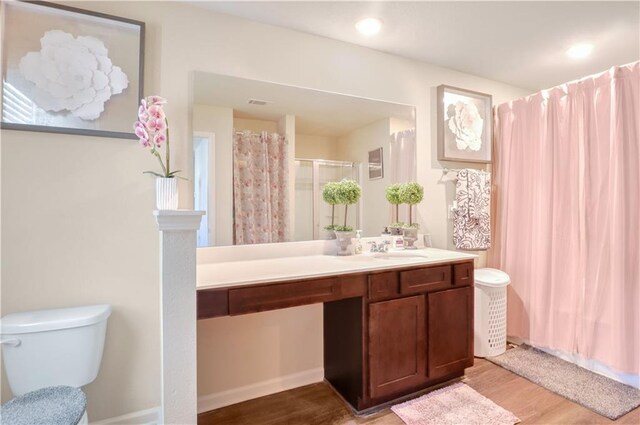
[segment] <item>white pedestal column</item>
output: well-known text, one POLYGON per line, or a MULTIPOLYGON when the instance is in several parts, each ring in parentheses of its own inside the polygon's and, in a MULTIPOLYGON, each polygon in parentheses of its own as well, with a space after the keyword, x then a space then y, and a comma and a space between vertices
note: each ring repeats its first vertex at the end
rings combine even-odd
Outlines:
POLYGON ((161 424, 197 424, 196 344, 196 232, 200 225, 203 212, 184 210, 163 210, 154 212, 160 230, 161 328, 161 424))

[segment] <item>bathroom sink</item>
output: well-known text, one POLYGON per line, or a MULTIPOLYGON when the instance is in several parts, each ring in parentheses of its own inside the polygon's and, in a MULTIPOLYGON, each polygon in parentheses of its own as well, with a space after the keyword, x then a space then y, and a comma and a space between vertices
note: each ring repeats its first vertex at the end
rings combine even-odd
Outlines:
POLYGON ((377 258, 372 254, 367 253, 363 253, 362 255, 336 256, 337 259, 352 263, 356 263, 360 262, 367 263, 375 262, 377 258))
POLYGON ((376 253, 369 252, 365 252, 361 255, 339 256, 337 258, 343 261, 351 263, 375 263, 384 260, 399 260, 403 259, 410 260, 418 260, 428 258, 428 255, 420 250, 412 251, 405 251, 375 252, 376 253))
POLYGON ((417 259, 428 258, 427 254, 418 250, 414 251, 410 250, 404 251, 395 251, 375 253, 370 253, 369 255, 375 258, 388 259, 402 258, 411 259, 417 259))

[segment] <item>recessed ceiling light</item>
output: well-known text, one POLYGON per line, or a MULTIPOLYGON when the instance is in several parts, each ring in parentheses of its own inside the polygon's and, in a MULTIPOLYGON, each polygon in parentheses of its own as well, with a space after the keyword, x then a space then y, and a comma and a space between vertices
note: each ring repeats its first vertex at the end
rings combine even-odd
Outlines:
POLYGON ((376 34, 381 30, 382 23, 379 19, 373 18, 366 18, 357 22, 355 26, 358 31, 362 34, 367 36, 371 36, 376 34))
POLYGON ((593 45, 588 43, 580 43, 574 45, 567 50, 567 54, 570 58, 575 59, 581 59, 585 58, 590 55, 593 49, 593 45))

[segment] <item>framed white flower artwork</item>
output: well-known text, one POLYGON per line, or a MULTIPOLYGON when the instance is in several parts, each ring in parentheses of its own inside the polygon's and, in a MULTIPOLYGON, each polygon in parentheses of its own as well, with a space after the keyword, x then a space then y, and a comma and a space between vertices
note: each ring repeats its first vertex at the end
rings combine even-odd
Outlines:
POLYGON ((2 2, 4 21, 3 35, 2 100, 2 129, 8 129, 136 139, 131 123, 137 115, 139 101, 143 96, 144 23, 128 19, 45 2, 14 1, 2 2))
POLYGON ((374 150, 368 152, 368 168, 369 180, 380 179, 384 177, 383 156, 383 148, 381 147, 374 150))
POLYGON ((492 158, 492 130, 493 126, 492 103, 492 95, 486 94, 440 84, 437 88, 438 105, 437 113, 438 160, 483 163, 490 163, 492 158))

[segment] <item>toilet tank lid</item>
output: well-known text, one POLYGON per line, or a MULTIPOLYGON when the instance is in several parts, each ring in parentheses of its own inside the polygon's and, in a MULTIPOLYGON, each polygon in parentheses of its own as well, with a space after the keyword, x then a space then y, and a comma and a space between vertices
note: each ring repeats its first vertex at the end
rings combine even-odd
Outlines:
POLYGON ((66 329, 91 325, 107 319, 111 313, 111 306, 106 304, 99 305, 91 305, 67 308, 22 312, 9 314, 0 319, 0 334, 5 335, 30 333, 66 329))
POLYGON ((474 275, 474 279, 476 284, 481 285, 499 287, 508 285, 510 282, 510 278, 508 274, 500 270, 491 268, 483 268, 475 270, 474 275))

